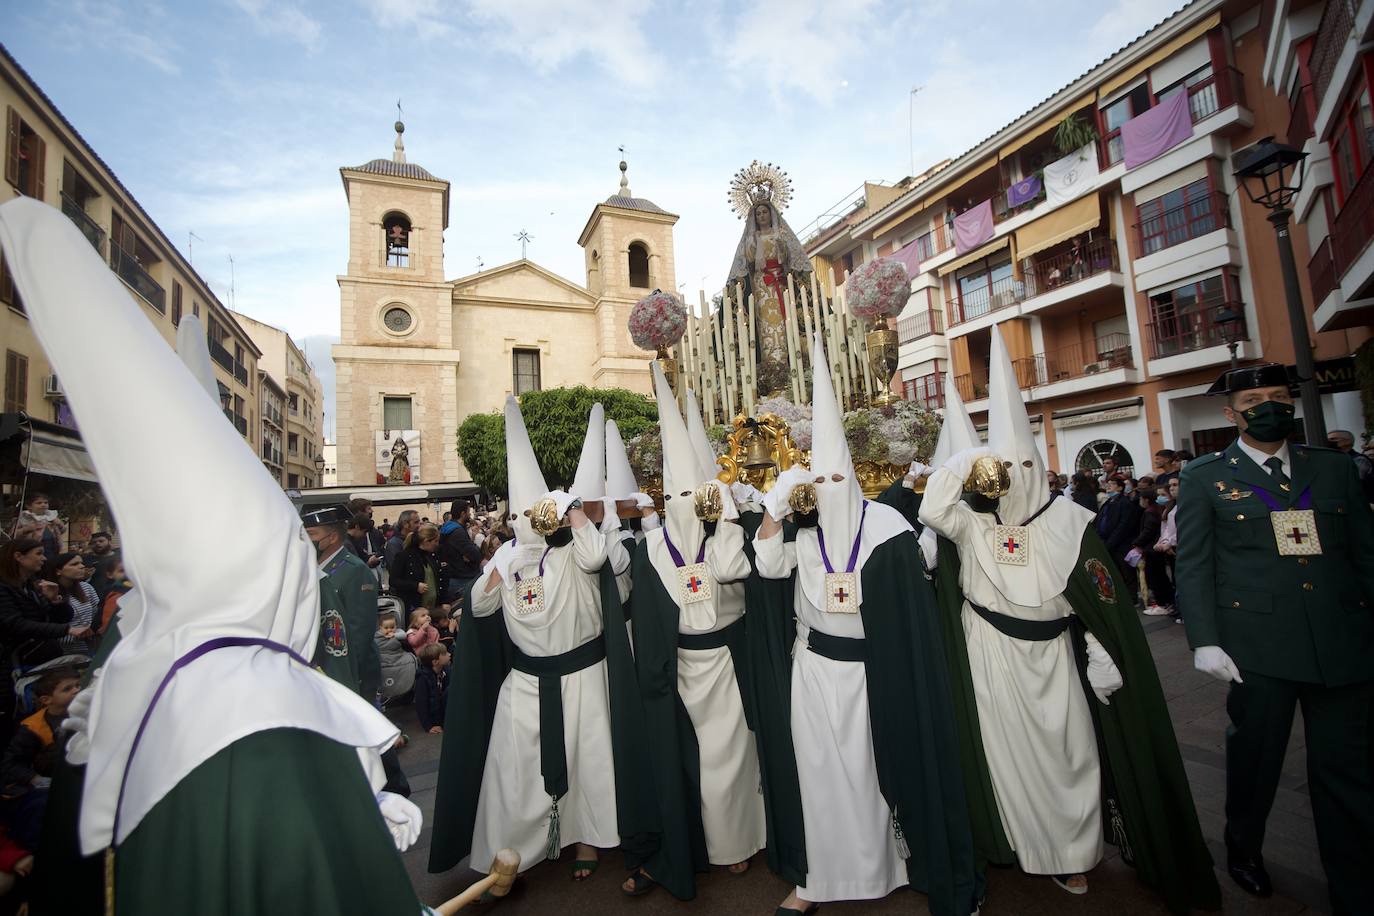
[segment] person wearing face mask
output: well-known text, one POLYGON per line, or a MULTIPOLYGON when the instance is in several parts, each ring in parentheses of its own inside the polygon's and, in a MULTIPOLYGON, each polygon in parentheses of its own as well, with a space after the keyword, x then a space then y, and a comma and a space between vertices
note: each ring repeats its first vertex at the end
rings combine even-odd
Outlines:
MULTIPOLYGON (((619 593, 607 556, 607 539, 598 525, 602 503, 589 489, 586 503, 598 517, 593 521, 576 495, 547 488, 516 399, 509 397, 504 408, 508 478, 508 519, 516 537, 501 547, 472 586, 454 649, 453 673, 446 708, 429 868, 435 872, 448 870, 470 855, 471 863, 488 863, 500 848, 518 851, 522 871, 559 856, 565 846, 576 844, 570 877, 581 882, 596 872, 600 849, 623 846, 629 868, 641 864, 658 823, 642 746, 643 718, 619 593)), ((582 458, 573 489, 604 485, 604 420, 598 407, 590 416, 582 458)))
MULTIPOLYGON (((790 583, 797 621, 790 684, 790 726, 799 780, 804 839, 804 879, 776 911, 782 916, 812 912, 823 901, 882 898, 906 884, 927 895, 929 910, 937 916, 965 916, 977 908, 972 839, 958 769, 957 742, 934 596, 914 557, 919 550, 914 531, 897 509, 862 498, 829 374, 819 370, 813 377, 813 443, 810 468, 784 470, 764 499, 765 513, 753 542, 760 576, 790 583), (791 495, 801 483, 815 487, 816 522, 800 527, 791 543, 784 536, 783 521, 793 514, 791 495)), ((827 366, 819 336, 812 341, 817 366, 827 366)))
POLYGON ((1118 846, 1175 909, 1220 907, 1220 896, 1153 661, 1129 594, 1093 524, 1093 513, 1068 500, 1050 498, 1041 457, 1001 333, 993 328, 989 380, 989 448, 970 448, 956 453, 929 477, 918 517, 956 547, 950 562, 940 559, 939 607, 954 624, 946 627, 956 712, 971 723, 963 750, 964 778, 979 856, 1000 864, 1018 863, 1026 873, 1049 876, 1069 894, 1087 893, 1087 872, 1101 860, 1106 839, 1118 846), (978 460, 994 456, 1005 468, 1006 482, 995 500, 986 493, 965 497, 966 482, 978 460))
POLYGON ((1192 460, 1182 472, 1178 513, 1177 581, 1196 668, 1230 684, 1228 697, 1226 833, 1229 875, 1248 893, 1268 897, 1273 889, 1262 858, 1265 825, 1280 776, 1296 706, 1301 704, 1306 732, 1307 776, 1320 853, 1334 913, 1368 912, 1374 898, 1374 776, 1370 711, 1374 694, 1374 524, 1352 461, 1337 451, 1292 443, 1295 407, 1287 371, 1281 364, 1264 364, 1225 372, 1208 392, 1226 398, 1223 414, 1237 427, 1238 439, 1224 450, 1192 460))

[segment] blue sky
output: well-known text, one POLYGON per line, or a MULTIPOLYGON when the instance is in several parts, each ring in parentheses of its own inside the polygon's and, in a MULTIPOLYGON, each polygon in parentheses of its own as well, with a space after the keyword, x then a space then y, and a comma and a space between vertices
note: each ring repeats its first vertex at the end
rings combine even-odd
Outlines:
MULTIPOLYGON (((796 195, 785 216, 798 231, 867 179, 898 180, 909 172, 907 94, 914 85, 916 170, 968 148, 1176 9, 1182 0, 917 0, 760 0, 678 3, 649 0, 402 0, 398 2, 68 0, 17 5, 6 13, 5 44, 180 247, 195 231, 194 264, 226 302, 233 255, 237 308, 305 338, 338 333, 338 275, 346 261, 346 205, 337 169, 390 154, 396 99, 404 103, 408 158, 453 183, 445 272, 451 278, 519 258, 518 230, 530 231, 530 258, 579 283, 584 280, 576 238, 593 206, 618 187, 618 145, 626 145, 632 190, 682 217, 676 228, 677 278, 690 298, 721 285, 740 232, 725 196, 731 174, 754 158, 780 163, 794 177, 796 195)), ((327 350, 311 348, 317 366, 327 350)))

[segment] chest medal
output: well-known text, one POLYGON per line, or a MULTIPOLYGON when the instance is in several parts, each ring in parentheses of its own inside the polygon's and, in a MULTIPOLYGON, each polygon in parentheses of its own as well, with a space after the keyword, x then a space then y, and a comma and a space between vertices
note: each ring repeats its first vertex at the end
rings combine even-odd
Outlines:
POLYGON ((1270 517, 1279 556, 1305 556, 1322 555, 1322 550, 1316 524, 1315 513, 1310 509, 1271 511, 1270 517))
POLYGON ((859 603, 856 596, 856 572, 830 572, 825 575, 826 601, 825 609, 827 613, 838 614, 857 614, 859 610, 859 603))
POLYGON ((544 608, 544 588, 542 575, 533 577, 518 579, 515 591, 515 612, 518 617, 527 617, 542 612, 544 608))
POLYGON ((681 597, 684 605, 697 603, 711 600, 712 596, 711 579, 707 573, 706 565, 703 561, 678 567, 677 572, 681 597))
POLYGON ((1030 528, 1026 526, 1018 526, 997 524, 994 530, 995 559, 997 563, 1012 566, 1028 566, 1030 562, 1030 528))

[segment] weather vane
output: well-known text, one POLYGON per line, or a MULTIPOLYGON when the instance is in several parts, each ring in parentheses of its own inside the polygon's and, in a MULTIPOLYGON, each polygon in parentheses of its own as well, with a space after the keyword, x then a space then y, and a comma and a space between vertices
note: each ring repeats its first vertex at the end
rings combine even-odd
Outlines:
POLYGON ((527 246, 529 242, 533 241, 533 237, 527 231, 522 229, 519 233, 516 234, 515 238, 521 242, 522 248, 522 260, 527 258, 527 246))
POLYGON ((482 258, 479 254, 476 259, 477 267, 479 273, 484 269, 484 263, 482 258))

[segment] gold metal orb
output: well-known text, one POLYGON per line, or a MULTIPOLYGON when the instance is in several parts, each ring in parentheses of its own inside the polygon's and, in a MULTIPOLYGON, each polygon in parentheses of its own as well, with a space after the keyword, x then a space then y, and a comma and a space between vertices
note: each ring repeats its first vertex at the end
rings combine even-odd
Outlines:
POLYGON ((971 473, 965 482, 965 491, 979 494, 990 499, 999 499, 1010 490, 1010 478, 1003 461, 995 455, 986 455, 975 460, 971 473))
POLYGON ((719 488, 709 481, 697 487, 693 494, 693 506, 696 517, 701 521, 710 522, 718 521, 722 514, 723 508, 721 494, 719 488))
POLYGON ((817 511, 817 495, 814 483, 808 482, 796 485, 789 495, 789 505, 795 513, 805 515, 817 511))
POLYGON ((530 524, 535 533, 543 537, 547 537, 557 531, 560 526, 560 520, 556 503, 553 498, 545 496, 539 499, 530 508, 530 524))

